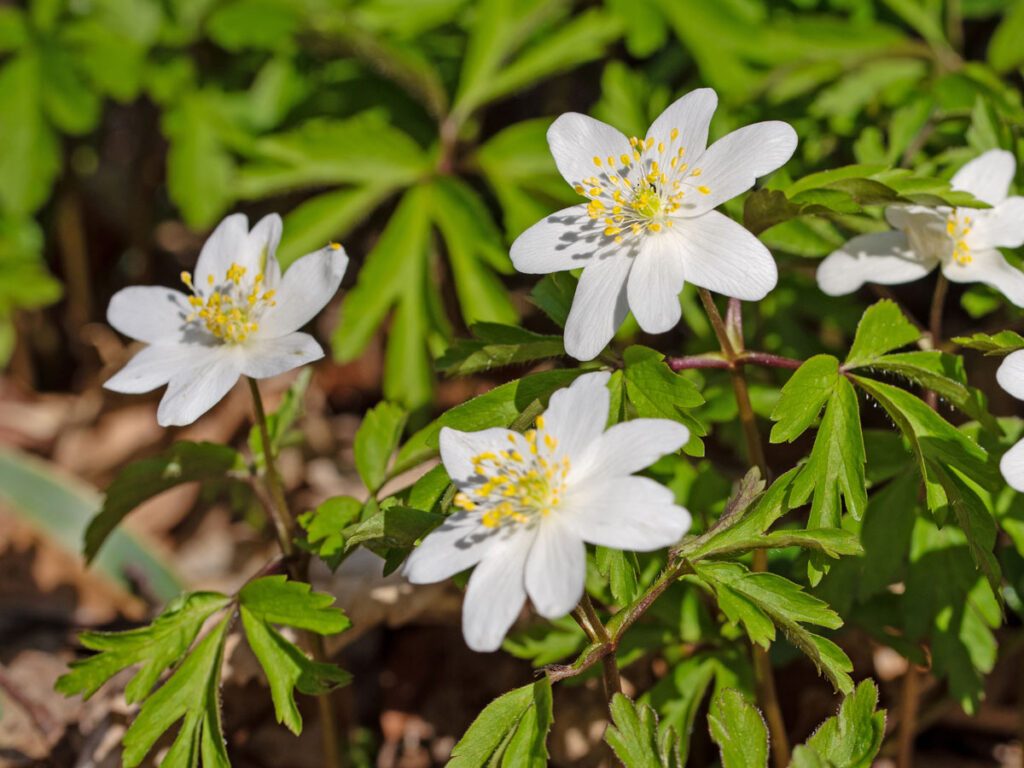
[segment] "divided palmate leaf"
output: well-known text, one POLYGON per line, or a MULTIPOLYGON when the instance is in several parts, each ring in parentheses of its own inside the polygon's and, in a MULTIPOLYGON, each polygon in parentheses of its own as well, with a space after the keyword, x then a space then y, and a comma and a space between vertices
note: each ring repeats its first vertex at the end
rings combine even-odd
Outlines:
POLYGON ((109 535, 125 516, 145 501, 178 485, 189 482, 221 479, 230 471, 243 465, 240 454, 230 447, 213 443, 178 442, 174 444, 157 456, 132 463, 123 469, 108 487, 102 508, 89 524, 85 536, 85 556, 89 560, 94 558, 109 535))
POLYGON ((843 367, 847 370, 871 365, 881 356, 917 341, 921 335, 920 331, 907 319, 896 303, 890 300, 881 300, 867 309, 858 324, 854 340, 843 367))
POLYGON ((146 698, 165 670, 173 666, 186 654, 206 621, 217 612, 228 606, 230 598, 223 594, 211 592, 194 592, 177 597, 150 625, 122 632, 83 632, 79 638, 84 647, 99 653, 71 663, 70 670, 57 681, 56 689, 66 695, 81 694, 86 698, 90 697, 109 679, 124 669, 139 665, 139 670, 126 687, 125 698, 128 703, 139 702, 146 698))
POLYGON ((350 681, 350 675, 335 665, 312 660, 274 626, 280 625, 324 635, 341 633, 351 625, 341 610, 331 607, 334 596, 312 592, 310 585, 301 582, 289 581, 283 576, 268 576, 247 583, 239 593, 239 610, 247 639, 268 680, 278 722, 285 724, 293 733, 301 734, 302 720, 294 696, 294 689, 308 695, 320 694, 350 681))
POLYGON ((673 728, 659 724, 657 713, 648 704, 632 701, 621 693, 616 693, 609 704, 613 722, 605 731, 604 740, 610 745, 625 768, 647 768, 654 765, 663 768, 683 768, 683 763, 679 750, 679 739, 673 728))
POLYGON ((550 682, 547 677, 509 692, 491 702, 477 717, 452 751, 449 768, 483 768, 487 766, 524 766, 528 768, 544 768, 547 764, 548 754, 546 744, 547 735, 552 723, 552 695, 550 682))
POLYGON ((954 337, 953 341, 963 347, 983 352, 987 355, 1005 355, 1024 348, 1024 337, 1012 330, 1006 330, 993 334, 977 333, 967 337, 954 337))
POLYGON ((847 768, 870 768, 881 747, 885 732, 886 710, 877 710, 878 691, 873 681, 865 680, 859 684, 854 692, 844 698, 839 713, 825 721, 797 751, 812 753, 817 762, 812 762, 812 754, 804 754, 799 759, 794 752, 793 768, 801 768, 805 765, 840 766, 847 768))
POLYGON ((714 590, 721 609, 732 622, 742 625, 752 641, 767 648, 775 637, 775 627, 781 628, 790 641, 811 659, 820 672, 827 676, 837 690, 848 692, 854 688, 849 673, 853 666, 843 651, 832 642, 807 630, 803 625, 812 624, 831 629, 842 627, 842 619, 823 601, 805 592, 796 584, 776 574, 750 571, 741 563, 704 560, 693 564, 696 575, 714 590))
POLYGON ((358 519, 365 505, 353 497, 337 496, 326 500, 314 510, 306 512, 298 516, 298 522, 306 532, 305 547, 314 552, 333 570, 337 568, 346 554, 344 531, 358 519))

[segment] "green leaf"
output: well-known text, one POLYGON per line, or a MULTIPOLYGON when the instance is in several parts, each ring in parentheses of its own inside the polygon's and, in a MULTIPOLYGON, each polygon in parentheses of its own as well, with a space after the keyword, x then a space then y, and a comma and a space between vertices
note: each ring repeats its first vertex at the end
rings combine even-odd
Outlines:
POLYGON ((469 326, 479 322, 516 323, 518 316, 507 291, 492 269, 511 272, 511 265, 500 233, 494 225, 489 211, 476 192, 466 184, 451 177, 441 177, 433 182, 433 219, 445 242, 463 319, 469 326))
POLYGON ((990 40, 987 55, 988 60, 993 69, 1000 73, 1005 73, 1024 63, 1024 53, 1021 49, 1020 42, 1024 37, 1024 2, 1017 0, 1006 13, 990 40))
POLYGON ((783 386, 780 397, 771 415, 771 419, 775 422, 770 435, 770 443, 793 442, 816 422, 823 407, 835 391, 839 374, 839 364, 835 357, 827 355, 816 355, 803 363, 783 386))
POLYGON ((578 370, 553 370, 532 375, 506 383, 449 410, 436 420, 413 435, 401 448, 392 471, 396 473, 408 469, 437 454, 439 434, 443 426, 464 431, 473 431, 498 426, 509 426, 529 405, 539 400, 544 404, 554 391, 569 384, 584 371, 578 370))
POLYGON ((162 687, 145 701, 141 710, 123 737, 123 763, 126 768, 134 768, 142 762, 160 736, 181 719, 182 724, 170 749, 161 764, 173 768, 202 765, 206 768, 229 768, 220 718, 218 693, 224 645, 230 620, 225 616, 200 642, 162 687))
POLYGON ((491 323, 477 323, 470 328, 476 340, 459 339, 455 342, 437 362, 438 369, 450 375, 466 375, 504 366, 539 360, 564 355, 564 344, 561 336, 538 334, 518 327, 491 323))
POLYGON ((596 547, 595 562, 601 575, 607 578, 613 599, 620 605, 624 606, 630 604, 639 596, 640 590, 638 581, 639 577, 639 564, 635 553, 629 553, 605 547, 596 547))
POLYGON ((685 424, 691 431, 690 441, 683 449, 691 455, 703 455, 703 446, 699 438, 705 433, 705 428, 689 411, 704 403, 704 399, 694 384, 671 370, 664 361, 664 355, 653 349, 635 344, 626 349, 623 355, 625 365, 624 376, 626 393, 638 416, 650 418, 667 418, 685 424))
POLYGON ((659 727, 657 713, 645 703, 632 701, 621 693, 616 693, 609 704, 613 722, 605 731, 604 740, 610 745, 625 768, 648 768, 655 765, 664 768, 682 768, 683 763, 679 753, 679 739, 671 727, 659 727))
POLYGON ((853 344, 844 364, 844 369, 853 369, 870 365, 884 354, 917 341, 920 337, 920 332, 905 316, 895 302, 888 300, 881 300, 867 309, 859 322, 853 344))
POLYGON ((538 307, 554 322, 560 327, 564 328, 567 320, 576 288, 577 281, 570 272, 556 272, 544 276, 533 288, 530 295, 532 302, 538 307))
POLYGON ((545 677, 536 682, 514 690, 494 700, 477 717, 452 751, 448 768, 483 768, 487 766, 524 766, 528 768, 544 768, 547 764, 546 738, 552 722, 552 701, 550 681, 545 677))
POLYGON ((873 681, 866 680, 859 684, 853 693, 844 698, 838 715, 826 720, 806 742, 806 748, 815 752, 825 766, 843 766, 847 768, 870 768, 881 747, 885 732, 886 710, 875 711, 878 701, 878 691, 873 681))
POLYGON ((329 607, 334 601, 333 596, 312 592, 309 584, 285 580, 285 576, 268 576, 250 582, 239 592, 239 609, 247 639, 269 682, 277 720, 296 734, 302 733, 302 720, 294 696, 295 688, 308 695, 316 695, 350 682, 351 676, 336 665, 312 661, 272 625, 283 625, 324 635, 338 633, 348 628, 350 622, 339 609, 329 607))
POLYGON ((3 99, 3 107, 0 111, 0 145, 4 148, 0 155, 0 203, 8 213, 31 214, 46 201, 50 194, 53 183, 60 169, 60 147, 57 137, 44 118, 40 98, 45 90, 40 62, 37 56, 25 53, 5 62, 0 69, 0 93, 3 99))
POLYGON ((178 442, 174 444, 157 456, 132 463, 120 471, 107 489, 102 508, 91 521, 85 533, 85 555, 88 560, 95 558, 106 539, 126 515, 147 500, 182 483, 220 479, 242 462, 239 455, 232 447, 211 443, 178 442))
POLYGON ((954 337, 953 341, 964 347, 980 351, 988 355, 1005 355, 1024 348, 1024 337, 1012 330, 1004 330, 992 335, 981 333, 976 333, 968 337, 954 337))
POLYGON ((589 641, 583 631, 573 619, 567 616, 560 619, 534 624, 524 630, 511 632, 502 645, 502 649, 516 657, 528 660, 533 667, 538 668, 560 661, 568 657, 579 653, 589 641))
POLYGON ((336 569, 346 555, 343 531, 358 518, 364 507, 363 503, 354 498, 346 496, 328 498, 314 510, 299 515, 298 521, 307 534, 307 547, 328 564, 332 570, 336 569))
POLYGON ((978 421, 988 430, 1000 434, 999 424, 987 409, 987 399, 981 390, 968 386, 962 358, 935 350, 927 350, 886 355, 869 364, 871 369, 883 371, 905 377, 927 390, 932 391, 968 416, 978 421))
POLYGON ((381 402, 366 413, 354 439, 354 448, 356 468, 371 494, 376 494, 385 480, 388 463, 397 447, 406 422, 407 414, 400 406, 385 402, 381 402))
POLYGON ((383 555, 390 549, 410 550, 415 542, 435 527, 443 520, 443 516, 436 513, 398 505, 383 508, 356 527, 348 536, 346 542, 346 551, 361 544, 383 555))
POLYGON ((83 646, 99 653, 84 659, 71 662, 70 671, 57 680, 56 690, 64 695, 81 694, 88 699, 109 679, 124 669, 139 665, 139 669, 125 688, 125 699, 130 704, 145 700, 163 672, 176 664, 188 651, 207 619, 229 605, 230 598, 220 593, 208 592, 196 592, 182 595, 172 601, 150 625, 122 632, 84 632, 78 637, 83 646))
POLYGON ((768 734, 763 718, 757 708, 740 692, 732 689, 722 689, 712 699, 708 718, 711 735, 719 748, 723 768, 762 768, 768 764, 768 734))
POLYGON ((839 691, 848 692, 854 688, 848 673, 852 670, 852 664, 840 648, 829 640, 808 631, 802 624, 813 624, 835 630, 843 624, 842 619, 823 601, 805 592, 796 584, 776 574, 750 571, 740 563, 704 560, 692 564, 696 574, 716 591, 721 609, 734 620, 733 616, 738 616, 753 641, 767 648, 774 636, 774 631, 769 631, 764 619, 765 615, 783 631, 791 642, 811 659, 821 674, 825 675, 839 691))

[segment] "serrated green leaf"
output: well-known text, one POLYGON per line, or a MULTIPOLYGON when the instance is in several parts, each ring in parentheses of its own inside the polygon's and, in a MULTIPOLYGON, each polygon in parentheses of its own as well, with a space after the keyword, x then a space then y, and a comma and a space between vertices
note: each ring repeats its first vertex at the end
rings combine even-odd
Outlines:
POLYGON ((326 500, 314 510, 299 515, 298 522, 306 532, 308 548, 327 563, 332 570, 336 569, 346 554, 343 531, 357 519, 364 507, 363 503, 352 497, 338 496, 326 500))
POLYGON ((57 681, 56 690, 66 695, 81 694, 88 699, 109 679, 122 670, 139 665, 139 669, 125 688, 125 698, 128 703, 140 702, 147 697, 162 673, 186 654, 206 620, 229 604, 230 598, 222 594, 213 592, 196 592, 183 595, 172 601, 150 625, 121 632, 84 632, 78 637, 83 646, 99 653, 70 664, 70 670, 57 681))
POLYGON ((360 544, 380 553, 389 549, 411 549, 415 542, 435 527, 443 520, 443 516, 436 513, 398 505, 383 508, 360 524, 348 536, 346 543, 346 551, 360 544))
POLYGON ((980 351, 988 355, 1005 355, 1024 348, 1024 336, 1010 330, 1006 330, 993 334, 977 333, 967 337, 954 337, 953 341, 964 347, 980 351))
POLYGON ((678 746, 678 737, 671 728, 660 727, 657 715, 649 705, 641 702, 633 702, 621 693, 616 693, 609 704, 613 722, 605 731, 604 740, 610 745, 625 768, 649 768, 654 765, 663 768, 683 768, 678 746))
POLYGON ((771 431, 770 438, 771 443, 793 442, 817 421, 822 408, 834 392, 839 374, 839 364, 837 359, 829 355, 816 355, 803 363, 783 386, 780 397, 771 415, 772 420, 776 422, 771 431))
POLYGON ((83 551, 88 561, 94 558, 109 535, 125 516, 146 500, 183 483, 219 479, 241 464, 241 457, 232 447, 211 443, 178 442, 155 457, 135 462, 122 469, 108 487, 102 508, 91 521, 86 531, 83 551))
POLYGON ((263 669, 269 683, 277 720, 296 734, 302 733, 302 720, 294 696, 295 688, 308 695, 317 695, 350 681, 350 675, 336 665, 312 661, 272 625, 282 625, 326 635, 342 632, 351 624, 339 609, 329 607, 334 601, 333 596, 322 593, 313 593, 309 584, 286 580, 285 576, 268 576, 250 582, 239 592, 239 609, 247 640, 263 669))
POLYGON ((539 334, 516 327, 491 323, 477 323, 470 328, 476 339, 461 339, 456 341, 437 362, 438 369, 449 375, 466 375, 504 366, 540 360, 564 355, 564 343, 561 336, 539 334))
POLYGON ((201 757, 204 768, 225 768, 229 766, 220 719, 218 690, 223 652, 229 621, 225 616, 200 642, 162 687, 145 701, 141 710, 123 737, 123 763, 126 768, 134 768, 142 762, 160 736, 171 728, 180 719, 182 723, 174 742, 161 764, 170 768, 191 768, 198 765, 201 757))
POLYGON ((905 316, 895 302, 888 300, 881 300, 867 309, 859 322, 854 341, 844 364, 844 369, 855 369, 873 364, 880 356, 917 341, 920 337, 920 332, 905 316))
POLYGON ((666 418, 685 424, 691 431, 690 441, 684 448, 688 454, 702 455, 703 447, 699 438, 706 433, 704 425, 688 412, 704 403, 704 399, 693 383, 672 371, 664 361, 664 355, 653 349, 635 344, 624 351, 623 358, 625 363, 624 376, 626 395, 639 417, 666 418))
POLYGON ((541 768, 547 765, 546 737, 552 721, 551 683, 545 677, 536 682, 514 690, 494 700, 477 717, 452 751, 448 768, 482 768, 486 766, 511 765, 541 768))
POLYGON ((607 578, 612 597, 618 604, 624 606, 629 604, 639 596, 639 565, 635 553, 629 553, 605 547, 597 547, 595 555, 595 562, 601 575, 607 578))
POLYGON ((851 768, 869 768, 880 749, 885 735, 885 710, 876 711, 878 692, 873 680, 864 680, 855 691, 844 699, 838 715, 826 720, 806 742, 806 748, 816 753, 826 766, 833 765, 851 768))
POLYGON ((564 329, 572 303, 576 288, 577 280, 570 272, 556 272, 544 276, 534 287, 530 294, 531 301, 538 307, 554 322, 564 329))
POLYGON ((382 402, 367 412, 354 438, 354 448, 356 468, 371 494, 375 494, 379 490, 387 475, 387 467, 392 455, 397 447, 408 415, 400 406, 390 403, 382 402))
POLYGON ((708 718, 711 735, 719 748, 723 768, 765 768, 768 758, 768 737, 766 725, 758 709, 740 692, 732 689, 722 689, 712 699, 708 718))

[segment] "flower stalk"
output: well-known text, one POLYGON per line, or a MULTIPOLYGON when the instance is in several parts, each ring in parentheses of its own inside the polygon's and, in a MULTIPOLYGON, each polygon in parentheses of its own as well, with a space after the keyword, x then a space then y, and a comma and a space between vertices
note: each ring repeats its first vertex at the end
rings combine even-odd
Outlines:
MULTIPOLYGON (((290 511, 284 492, 283 482, 277 467, 270 438, 268 420, 256 379, 247 378, 254 406, 256 424, 260 434, 264 457, 264 478, 269 499, 268 510, 276 531, 278 542, 287 565, 290 577, 302 581, 309 581, 309 556, 298 557, 295 542, 295 520, 290 511)), ((322 733, 323 765, 327 768, 341 768, 342 764, 333 698, 330 691, 316 695, 322 733)), ((305 637, 308 648, 314 660, 320 663, 326 662, 326 653, 322 637, 313 632, 305 632, 305 637)))
MULTIPOLYGON (((730 307, 729 318, 733 327, 739 333, 731 333, 721 316, 710 292, 701 287, 699 294, 729 367, 738 408, 747 446, 749 461, 759 469, 763 478, 769 479, 769 471, 760 434, 751 402, 743 366, 735 364, 742 352, 742 340, 741 317, 737 307, 730 307)), ((771 662, 766 650, 755 644, 752 651, 758 694, 768 725, 774 762, 778 768, 784 768, 790 763, 790 751, 787 733, 777 695, 771 662)), ((754 550, 752 571, 767 571, 767 557, 764 550, 754 550)))

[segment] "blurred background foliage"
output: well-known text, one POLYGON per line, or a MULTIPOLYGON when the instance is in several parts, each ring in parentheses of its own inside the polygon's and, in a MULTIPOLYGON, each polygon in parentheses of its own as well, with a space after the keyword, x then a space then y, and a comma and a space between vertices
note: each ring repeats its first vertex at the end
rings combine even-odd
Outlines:
MULTIPOLYGON (((802 139, 795 159, 769 183, 781 187, 808 171, 854 163, 903 166, 941 176, 978 151, 998 146, 1018 151, 1020 139, 1010 127, 1024 121, 1020 92, 1005 78, 1024 62, 1024 3, 999 0, 614 0, 580 3, 564 0, 167 0, 33 0, 25 6, 0 5, 0 360, 11 357, 20 321, 25 356, 38 364, 44 387, 68 384, 61 355, 79 350, 76 329, 101 317, 108 295, 128 282, 173 282, 204 232, 229 210, 286 212, 283 263, 332 240, 343 240, 355 258, 343 311, 331 337, 335 359, 356 360, 387 326, 384 396, 414 409, 430 407, 435 382, 434 361, 467 326, 483 321, 510 323, 533 311, 514 292, 507 246, 516 235, 546 213, 577 200, 555 170, 543 137, 552 116, 570 109, 585 111, 638 135, 666 104, 689 88, 710 84, 722 98, 712 135, 761 118, 794 123, 802 139), (62 301, 46 322, 17 318, 18 313, 62 301)), ((793 323, 825 313, 821 297, 797 301, 791 286, 809 285, 810 267, 797 259, 824 255, 846 237, 834 221, 806 217, 775 226, 761 236, 792 269, 765 306, 769 346, 800 355, 812 352, 793 323)), ((980 288, 967 296, 974 313, 994 310, 1000 304, 980 288)), ((689 312, 694 332, 706 331, 696 312, 689 312)))

